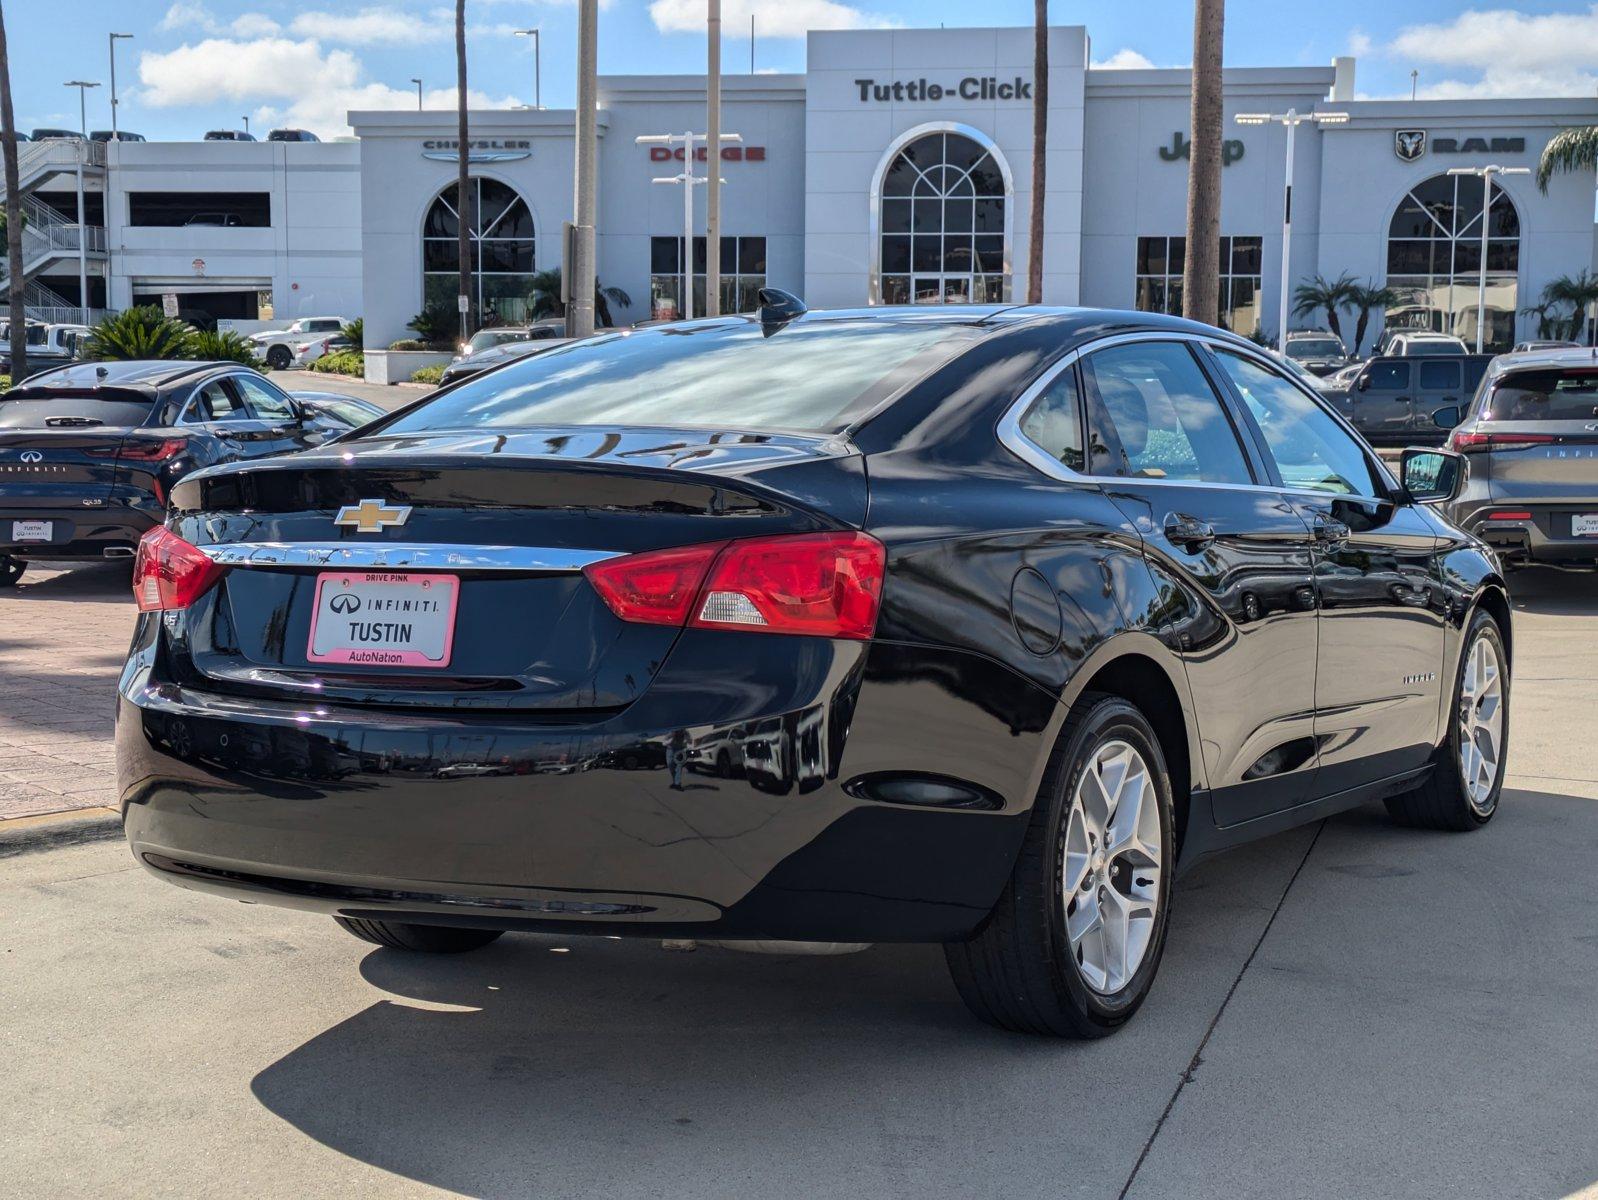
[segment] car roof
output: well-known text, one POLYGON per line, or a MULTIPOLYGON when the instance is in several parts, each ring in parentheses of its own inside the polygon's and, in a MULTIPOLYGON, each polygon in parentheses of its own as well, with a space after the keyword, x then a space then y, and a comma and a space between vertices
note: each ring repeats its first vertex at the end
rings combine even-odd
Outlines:
POLYGON ((133 361, 79 362, 37 375, 28 381, 29 386, 54 387, 91 387, 105 385, 124 387, 143 387, 153 391, 221 369, 241 369, 239 364, 222 361, 131 360, 133 361))
POLYGON ((1503 354, 1496 357, 1490 367, 1496 375, 1511 370, 1573 367, 1598 367, 1598 348, 1564 347, 1551 347, 1503 354))

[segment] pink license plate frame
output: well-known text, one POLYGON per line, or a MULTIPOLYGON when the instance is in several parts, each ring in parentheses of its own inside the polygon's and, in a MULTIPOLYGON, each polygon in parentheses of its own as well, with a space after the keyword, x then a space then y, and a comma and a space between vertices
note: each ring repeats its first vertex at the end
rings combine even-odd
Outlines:
POLYGON ((306 649, 307 660, 311 663, 390 667, 417 667, 433 670, 447 668, 452 660, 460 586, 459 575, 424 572, 358 571, 321 572, 317 577, 306 649), (321 654, 316 653, 316 632, 322 609, 323 592, 326 587, 356 584, 366 587, 394 587, 430 586, 439 583, 449 584, 449 600, 445 619, 447 623, 441 659, 434 661, 418 650, 385 650, 366 647, 340 647, 321 654))

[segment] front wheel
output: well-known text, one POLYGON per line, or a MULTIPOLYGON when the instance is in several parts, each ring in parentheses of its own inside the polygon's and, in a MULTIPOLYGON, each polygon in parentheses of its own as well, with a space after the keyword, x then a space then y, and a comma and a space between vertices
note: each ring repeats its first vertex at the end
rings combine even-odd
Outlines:
POLYGON ((286 345, 272 345, 266 353, 266 361, 272 369, 280 370, 287 369, 293 361, 292 353, 286 345))
POLYGON ((381 946, 415 952, 437 954, 453 954, 475 950, 501 937, 502 930, 430 925, 351 918, 335 916, 336 923, 357 938, 381 946))
POLYGON ((27 561, 8 555, 0 554, 0 587, 11 587, 17 584, 26 570, 27 561))
POLYGON ((1049 1036, 1088 1038, 1108 1035, 1127 1021, 1147 997, 1161 957, 1167 928, 1174 849, 1171 784, 1161 747, 1144 713, 1123 697, 1090 693, 1081 699, 1067 721, 1036 802, 1016 868, 992 914, 970 940, 944 945, 956 989, 975 1016, 1001 1029, 1049 1036))
POLYGON ((1418 789, 1386 800, 1386 808, 1397 823, 1410 827, 1468 832, 1487 823, 1496 811, 1506 770, 1510 680, 1507 657, 1498 625, 1489 613, 1477 609, 1467 628, 1454 688, 1447 740, 1430 776, 1418 789))

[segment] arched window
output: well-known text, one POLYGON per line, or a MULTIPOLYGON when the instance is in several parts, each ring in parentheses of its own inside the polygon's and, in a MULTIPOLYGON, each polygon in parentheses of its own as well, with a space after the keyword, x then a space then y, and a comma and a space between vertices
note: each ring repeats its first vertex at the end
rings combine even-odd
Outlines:
MULTIPOLYGON (((476 218, 470 230, 476 303, 484 324, 497 319, 511 324, 528 320, 532 304, 532 279, 535 268, 534 224, 528 206, 510 186, 492 179, 470 179, 476 218)), ((424 303, 455 310, 459 279, 457 189, 453 184, 436 196, 423 222, 424 303)))
MULTIPOLYGON (((1390 223, 1387 259, 1387 284, 1404 294, 1404 303, 1385 311, 1386 329, 1415 328, 1455 334, 1474 347, 1482 248, 1484 179, 1469 175, 1431 176, 1406 194, 1390 223)), ((1520 221, 1512 200, 1494 181, 1487 216, 1486 349, 1506 350, 1514 343, 1518 293, 1520 221)))
POLYGON ((876 296, 883 304, 1004 302, 1009 292, 1005 212, 1009 197, 1006 176, 991 148, 965 133, 939 130, 917 138, 898 150, 882 177, 879 196, 879 250, 876 296))

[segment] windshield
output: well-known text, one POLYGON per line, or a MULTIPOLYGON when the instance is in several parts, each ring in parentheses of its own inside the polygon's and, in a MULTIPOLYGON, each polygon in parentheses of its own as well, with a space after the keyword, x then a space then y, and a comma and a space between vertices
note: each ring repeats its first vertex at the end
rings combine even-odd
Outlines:
POLYGON ((1321 339, 1299 339, 1288 341, 1287 354, 1290 358, 1301 359, 1320 357, 1341 357, 1343 352, 1340 343, 1330 337, 1321 339))
POLYGON ((940 320, 801 320, 768 335, 757 322, 745 321, 667 326, 567 343, 466 383, 413 410, 381 429, 386 434, 450 429, 509 428, 557 424, 735 428, 836 432, 908 383, 938 366, 977 334, 971 327, 940 320))
POLYGON ((1592 420, 1598 417, 1598 370, 1566 371, 1517 372, 1502 378, 1493 387, 1486 416, 1494 421, 1535 421, 1592 420))
POLYGON ((473 336, 466 345, 466 353, 471 354, 499 345, 527 339, 528 335, 525 331, 499 329, 481 331, 473 336))
POLYGON ((102 426, 113 427, 137 427, 143 425, 150 414, 153 406, 151 401, 103 398, 94 396, 54 396, 47 398, 19 398, 0 401, 0 429, 46 429, 51 419, 76 418, 102 426))

